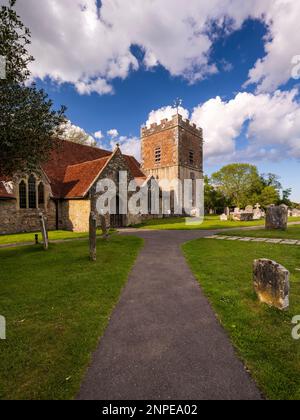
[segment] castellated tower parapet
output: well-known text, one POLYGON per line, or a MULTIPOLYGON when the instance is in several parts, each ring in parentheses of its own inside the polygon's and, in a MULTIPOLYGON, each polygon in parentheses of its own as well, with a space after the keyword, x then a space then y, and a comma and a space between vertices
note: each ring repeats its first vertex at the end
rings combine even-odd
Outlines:
POLYGON ((202 128, 198 128, 196 124, 191 123, 190 120, 184 120, 180 114, 172 116, 172 119, 165 119, 161 120, 160 124, 153 123, 149 126, 141 127, 141 138, 146 138, 144 137, 150 136, 156 133, 171 129, 172 128, 178 126, 185 130, 190 132, 197 136, 203 141, 203 132, 202 128))

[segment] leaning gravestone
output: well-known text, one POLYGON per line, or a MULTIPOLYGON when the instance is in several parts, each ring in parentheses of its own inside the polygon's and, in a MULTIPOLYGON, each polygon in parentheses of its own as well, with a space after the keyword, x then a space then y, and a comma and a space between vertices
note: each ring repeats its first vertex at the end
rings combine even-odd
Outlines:
POLYGON ((287 229, 288 217, 288 209, 285 205, 281 205, 279 206, 272 206, 268 207, 266 217, 266 229, 271 230, 285 230, 287 229))
POLYGON ((41 214, 40 212, 39 216, 40 220, 40 224, 43 241, 43 245, 45 250, 48 250, 49 244, 48 237, 48 233, 46 227, 46 223, 45 218, 42 212, 41 214))
POLYGON ((290 288, 289 279, 290 274, 289 271, 279 264, 271 260, 266 259, 254 260, 253 272, 254 278, 254 287, 260 301, 281 310, 287 309, 289 306, 289 292, 290 288))

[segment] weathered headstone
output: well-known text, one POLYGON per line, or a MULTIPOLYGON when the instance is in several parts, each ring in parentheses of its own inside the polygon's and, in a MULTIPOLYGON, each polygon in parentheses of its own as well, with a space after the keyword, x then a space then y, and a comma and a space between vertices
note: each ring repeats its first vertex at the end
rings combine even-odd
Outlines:
POLYGON ((248 213, 253 213, 254 209, 252 205, 248 205, 247 207, 246 205, 245 212, 248 213))
POLYGON ((227 221, 228 219, 228 217, 225 213, 220 216, 220 221, 227 221))
POLYGON ((44 213, 40 213, 39 216, 40 220, 40 224, 43 241, 43 246, 45 250, 48 250, 49 244, 48 237, 48 233, 46 227, 46 220, 44 215, 42 214, 44 213))
POLYGON ((89 223, 89 234, 90 254, 90 258, 92 261, 96 261, 97 253, 96 243, 97 241, 97 219, 96 214, 92 211, 90 212, 89 223))
POLYGON ((288 210, 287 206, 283 205, 279 205, 281 206, 269 206, 267 210, 266 219, 266 229, 271 230, 285 230, 287 229, 288 217, 288 210))
POLYGON ((240 221, 244 221, 245 222, 254 220, 253 219, 253 213, 244 212, 240 214, 240 221))
POLYGON ((266 259, 254 260, 253 272, 254 287, 260 301, 281 310, 287 309, 289 306, 289 295, 290 287, 289 278, 290 274, 288 270, 274 261, 266 259))

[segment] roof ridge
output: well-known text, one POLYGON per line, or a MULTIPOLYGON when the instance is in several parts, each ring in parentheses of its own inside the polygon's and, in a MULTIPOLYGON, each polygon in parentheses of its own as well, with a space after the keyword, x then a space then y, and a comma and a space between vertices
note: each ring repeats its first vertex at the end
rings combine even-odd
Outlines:
POLYGON ((66 169, 69 168, 73 168, 75 167, 84 165, 89 164, 95 162, 102 161, 100 160, 108 159, 110 158, 112 153, 109 155, 105 156, 101 158, 94 159, 92 160, 86 161, 79 163, 71 165, 67 165, 66 168, 66 169))
POLYGON ((108 150, 93 146, 88 145, 75 142, 70 140, 62 139, 58 138, 59 141, 74 144, 80 147, 84 147, 86 148, 99 150, 104 152, 111 153, 111 151, 108 151, 108 150))

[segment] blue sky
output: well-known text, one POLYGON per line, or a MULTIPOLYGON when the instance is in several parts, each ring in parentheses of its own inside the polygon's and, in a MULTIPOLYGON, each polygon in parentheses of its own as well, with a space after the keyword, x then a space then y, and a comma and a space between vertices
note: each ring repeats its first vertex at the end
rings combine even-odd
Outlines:
MULTIPOLYGON (((32 31, 32 53, 37 58, 32 70, 39 86, 44 88, 57 106, 64 104, 68 107, 67 115, 71 122, 92 135, 100 129, 104 136, 100 145, 109 148, 113 141, 107 133, 110 129, 117 129, 126 150, 135 145, 134 154, 137 149, 140 126, 158 115, 155 110, 163 111, 178 97, 183 98, 183 106, 193 121, 204 128, 207 147, 205 158, 205 171, 208 175, 227 163, 234 161, 256 163, 262 173, 273 172, 280 175, 284 187, 293 189, 293 200, 300 202, 300 186, 298 180, 300 152, 300 109, 298 87, 299 81, 290 77, 292 57, 300 53, 299 40, 292 38, 299 36, 291 27, 296 13, 300 17, 300 8, 296 5, 294 10, 282 9, 282 0, 268 1, 251 1, 251 11, 242 9, 241 2, 237 2, 237 11, 226 9, 226 0, 222 2, 222 10, 206 7, 206 12, 212 20, 200 22, 199 1, 192 0, 184 22, 174 15, 174 22, 166 22, 152 9, 154 2, 166 8, 168 1, 156 0, 152 2, 145 0, 146 10, 139 10, 139 0, 133 0, 128 12, 128 22, 123 22, 122 1, 113 0, 114 8, 105 0, 99 12, 100 21, 93 15, 95 11, 92 0, 81 1, 87 7, 79 11, 75 2, 64 0, 59 4, 56 0, 46 0, 44 12, 27 13, 24 0, 20 0, 19 11, 32 31), (68 8, 74 8, 74 15, 68 13, 69 19, 81 19, 83 15, 92 32, 72 41, 72 23, 63 26, 63 14, 67 12, 62 3, 68 8), (137 13, 142 23, 131 32, 130 16, 137 13), (278 51, 283 48, 278 42, 286 42, 290 50, 278 60, 278 51), (50 25, 40 25, 41 19, 57 23, 55 32, 50 25), (112 23, 104 28, 96 27, 103 21, 112 23), (80 54, 88 56, 85 62, 81 59, 80 54), (127 36, 126 45, 119 47, 127 36), (93 86, 95 81, 99 81, 98 87, 93 86), (112 46, 106 49, 105 43, 112 46), (245 87, 246 80, 251 82, 245 87), (151 27, 151 18, 155 24, 151 27)), ((180 7, 185 3, 180 0, 174 0, 180 7)), ((212 7, 218 5, 219 0, 212 0, 212 7)), ((33 3, 37 0, 26 0, 27 5, 33 3)))

